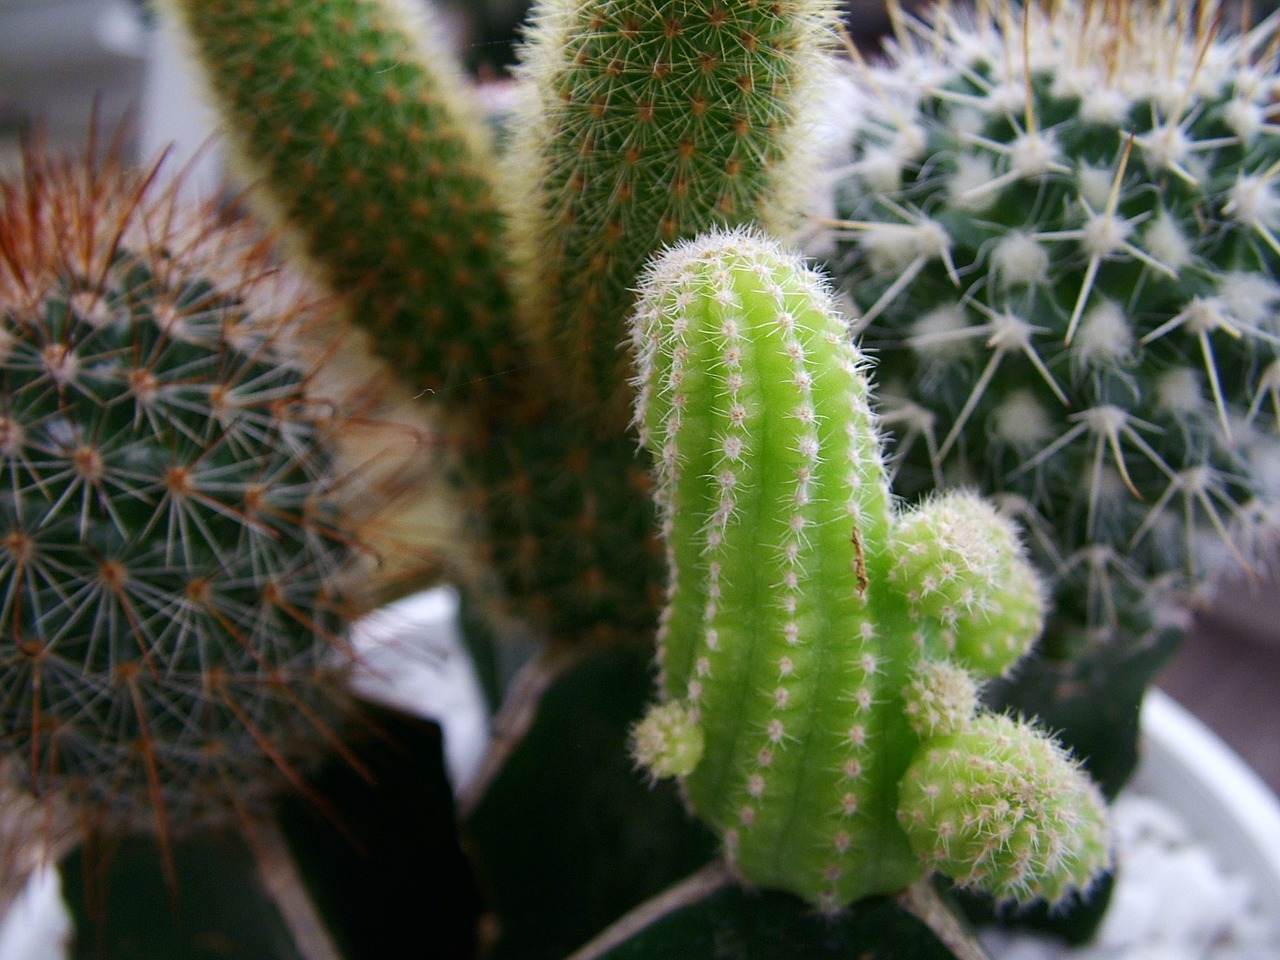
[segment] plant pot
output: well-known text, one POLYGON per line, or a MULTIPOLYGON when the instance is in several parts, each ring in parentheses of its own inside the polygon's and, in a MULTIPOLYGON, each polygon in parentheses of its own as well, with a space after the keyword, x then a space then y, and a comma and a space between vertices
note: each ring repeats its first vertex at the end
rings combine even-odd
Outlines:
POLYGON ((1270 921, 1272 936, 1280 943, 1280 800, 1263 782, 1221 739, 1178 703, 1159 690, 1151 690, 1146 697, 1142 714, 1142 758, 1130 789, 1159 801, 1179 816, 1210 849, 1221 866, 1246 878, 1254 891, 1262 913, 1270 921))

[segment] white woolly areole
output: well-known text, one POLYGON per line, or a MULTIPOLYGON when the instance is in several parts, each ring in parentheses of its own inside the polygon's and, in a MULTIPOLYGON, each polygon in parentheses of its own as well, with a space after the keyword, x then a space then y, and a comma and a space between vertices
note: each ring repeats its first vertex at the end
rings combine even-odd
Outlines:
POLYGON ((1217 285, 1218 292, 1216 298, 1222 305, 1227 315, 1239 324, 1280 333, 1280 319, 1275 312, 1280 300, 1280 284, 1262 272, 1232 271, 1222 275, 1217 285))
POLYGON ((1174 416, 1193 414, 1201 411, 1205 406, 1199 372, 1191 368, 1176 368, 1162 375, 1157 382, 1157 402, 1160 409, 1174 416))
POLYGON ((994 163, 988 154, 962 154, 955 159, 956 168, 947 185, 950 202, 957 208, 972 211, 984 210, 990 207, 999 194, 998 190, 981 188, 995 179, 994 163))
POLYGON ((1104 300, 1084 315, 1073 343, 1075 354, 1087 363, 1098 365, 1114 365, 1124 363, 1132 357, 1135 340, 1131 325, 1125 312, 1114 302, 1104 300))
POLYGON ((912 326, 908 342, 919 357, 928 358, 940 355, 955 356, 958 351, 969 352, 967 333, 970 325, 964 309, 956 303, 939 307, 920 318, 912 326))
POLYGON ((1190 243, 1178 222, 1172 217, 1162 211, 1160 215, 1150 221, 1143 238, 1146 252, 1173 272, 1178 273, 1192 261, 1193 257, 1190 243))
POLYGON ((1021 452, 1033 452, 1044 448, 1054 437, 1055 429, 1043 405, 1038 402, 1029 390, 1021 389, 1011 393, 994 411, 993 424, 996 437, 1021 452))
POLYGON ((1106 167, 1097 167, 1083 163, 1077 171, 1077 185, 1081 199, 1093 210, 1102 210, 1107 204, 1114 177, 1114 171, 1106 167))
POLYGON ((991 254, 992 269, 999 281, 1000 288, 1004 290, 1014 287, 1040 284, 1047 278, 1050 260, 1047 249, 1032 237, 1022 231, 1013 231, 1000 240, 991 254))

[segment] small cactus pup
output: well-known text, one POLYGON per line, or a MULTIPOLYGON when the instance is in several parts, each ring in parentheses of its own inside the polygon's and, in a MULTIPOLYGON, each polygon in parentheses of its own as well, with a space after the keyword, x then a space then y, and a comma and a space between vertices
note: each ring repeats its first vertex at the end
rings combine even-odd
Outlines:
POLYGON ((852 71, 865 107, 850 134, 852 164, 836 173, 833 269, 863 315, 863 339, 878 352, 885 421, 897 436, 894 490, 911 500, 934 488, 973 485, 1024 519, 1055 599, 1043 651, 1056 659, 1153 641, 1161 623, 1156 601, 1257 563, 1255 547, 1276 527, 1278 372, 1280 129, 1275 124, 1277 20, 1235 33, 1219 4, 998 1, 962 16, 944 4, 915 18, 902 12, 886 62, 852 71))
POLYGON ((507 381, 497 376, 515 365, 500 212, 494 194, 494 166, 482 111, 468 96, 460 72, 420 10, 404 0, 252 0, 164 0, 162 7, 181 23, 225 124, 226 136, 255 200, 277 222, 334 289, 351 297, 350 319, 368 330, 377 355, 391 362, 414 391, 446 392, 455 405, 494 400, 507 381))
POLYGON ((602 2, 543 0, 534 7, 519 74, 526 85, 512 124, 517 132, 505 164, 512 195, 513 241, 522 311, 561 376, 551 385, 613 431, 631 411, 626 393, 625 319, 633 304, 635 280, 646 262, 661 246, 717 226, 759 222, 778 232, 799 224, 800 192, 812 154, 805 147, 809 116, 830 66, 836 7, 830 0, 739 1, 685 0, 602 2))
POLYGON ((1059 746, 1024 722, 979 713, 976 688, 982 679, 1006 672, 1031 645, 1042 623, 1041 588, 1009 522, 971 493, 947 494, 899 514, 891 498, 862 359, 823 279, 773 242, 749 231, 713 233, 671 249, 646 272, 634 324, 638 420, 643 441, 656 460, 656 492, 671 573, 660 631, 660 699, 633 733, 636 756, 656 776, 679 776, 691 808, 722 836, 727 855, 747 882, 788 890, 831 912, 864 896, 899 891, 933 869, 1008 901, 1056 900, 1086 886, 1109 862, 1107 818, 1100 792, 1059 746))
POLYGON ((325 316, 324 302, 283 275, 264 244, 208 207, 180 208, 174 191, 153 188, 156 171, 125 170, 114 157, 96 163, 55 160, 32 149, 20 178, 4 184, 0 196, 0 657, 0 720, 6 764, 32 794, 71 804, 91 829, 156 829, 162 838, 209 816, 255 817, 276 788, 293 782, 336 736, 344 715, 341 685, 344 623, 363 606, 364 589, 341 578, 362 554, 347 521, 370 520, 376 498, 366 489, 358 509, 344 500, 347 482, 330 438, 343 427, 341 403, 311 390, 320 371, 299 347, 325 316))

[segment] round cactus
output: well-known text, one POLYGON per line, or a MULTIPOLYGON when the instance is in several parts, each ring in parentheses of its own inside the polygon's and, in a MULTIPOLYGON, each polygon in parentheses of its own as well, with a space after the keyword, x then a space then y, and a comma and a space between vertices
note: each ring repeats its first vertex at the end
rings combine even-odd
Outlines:
POLYGON ((5 184, 0 202, 0 656, 0 715, 5 752, 31 792, 69 798, 103 826, 175 828, 207 813, 254 810, 284 780, 293 780, 341 720, 340 635, 361 594, 340 589, 337 576, 354 554, 328 434, 339 413, 309 390, 315 371, 291 347, 321 315, 313 300, 285 284, 263 250, 208 210, 180 211, 171 194, 153 198, 148 176, 116 167, 56 162, 31 153, 21 181, 5 184))
POLYGON ((755 883, 787 889, 831 911, 865 895, 894 893, 933 867, 1010 900, 1056 899, 1087 884, 1106 863, 1106 820, 1098 790, 1064 753, 1029 726, 1012 733, 977 712, 976 681, 1007 669, 1030 645, 1042 623, 1039 584, 1009 522, 971 495, 948 496, 899 516, 890 496, 862 362, 822 280, 775 244, 747 232, 713 233, 673 249, 656 262, 642 284, 634 329, 638 371, 637 417, 643 442, 656 459, 656 490, 671 574, 660 634, 661 700, 634 731, 635 754, 657 776, 679 776, 692 808, 719 832, 740 874, 755 883), (985 873, 936 855, 947 844, 951 814, 922 809, 910 790, 932 797, 936 754, 953 765, 958 800, 1016 810, 1040 803, 1047 811, 1025 829, 1057 855, 1028 855, 1022 839, 984 851, 985 873), (1016 778, 1007 777, 1004 758, 1026 748, 1037 760, 1016 778), (954 602, 939 603, 927 583, 954 593, 954 602))
POLYGON ((1213 3, 1201 5, 1192 19, 1179 4, 1001 1, 965 14, 942 5, 919 21, 900 16, 900 37, 884 64, 854 69, 864 108, 851 135, 852 163, 836 176, 833 267, 862 314, 863 336, 879 357, 885 420, 897 435, 895 490, 911 498, 937 486, 975 485, 1025 520, 1056 593, 1050 648, 1062 653, 1099 637, 1146 630, 1156 590, 1201 579, 1225 558, 1246 566, 1260 527, 1275 525, 1279 283, 1280 137, 1271 119, 1276 92, 1274 21, 1242 34, 1222 28, 1213 3))
POLYGON ((901 786, 899 820, 915 847, 932 868, 954 877, 960 885, 988 891, 999 900, 1022 902, 1038 897, 1056 903, 1075 888, 1085 887, 1110 861, 1101 795, 1056 745, 1023 723, 1004 716, 987 715, 974 719, 967 728, 933 740, 913 759, 901 786))

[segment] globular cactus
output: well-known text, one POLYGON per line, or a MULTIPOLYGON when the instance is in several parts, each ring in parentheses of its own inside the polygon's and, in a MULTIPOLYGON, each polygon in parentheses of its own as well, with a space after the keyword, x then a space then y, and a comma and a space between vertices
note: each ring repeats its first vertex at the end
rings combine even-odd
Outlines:
POLYGON ((864 109, 851 132, 852 163, 836 177, 833 268, 863 314, 864 337, 880 359, 886 421, 897 435, 895 490, 911 499, 932 488, 973 484, 1025 519, 1056 594, 1047 650, 1061 657, 1094 642, 1149 631, 1158 595, 1200 583, 1217 569, 1251 565, 1254 547, 1276 523, 1277 334, 1280 137, 1272 120, 1277 85, 1274 19, 1245 33, 1230 33, 1218 5, 1000 1, 964 14, 942 5, 917 20, 898 12, 899 36, 885 63, 854 70, 864 109))
POLYGON ((197 1, 165 0, 185 30, 226 121, 225 132, 256 200, 289 232, 298 250, 315 264, 332 287, 351 297, 350 319, 369 332, 372 350, 393 364, 415 391, 447 392, 456 405, 493 399, 508 386, 500 375, 515 365, 520 346, 513 342, 501 215, 494 194, 494 166, 483 117, 472 106, 450 52, 420 22, 423 13, 402 0, 197 1))
POLYGON ((340 578, 361 551, 346 522, 369 517, 374 506, 345 504, 343 471, 332 442, 342 411, 312 389, 320 371, 301 349, 325 314, 322 301, 282 276, 263 245, 207 208, 185 211, 153 186, 154 171, 125 171, 114 159, 95 164, 57 161, 31 151, 22 176, 0 190, 0 584, 0 721, 7 764, 30 792, 72 804, 95 827, 178 830, 205 816, 255 815, 272 792, 293 780, 334 740, 342 721, 342 630, 367 593, 340 578))
POLYGON ((1009 669, 1032 643, 1043 621, 1040 587, 1009 522, 970 493, 949 494, 898 514, 891 499, 862 361, 824 281, 773 242, 741 231, 711 234, 670 251, 645 275, 634 326, 640 435, 656 461, 657 493, 671 574, 660 634, 661 700, 634 731, 636 757, 657 776, 679 776, 691 807, 723 837, 727 853, 747 881, 791 891, 830 911, 863 896, 896 892, 933 868, 1009 901, 1057 900, 1090 882, 1108 860, 1106 814, 1099 792, 1058 746, 1024 722, 978 713, 976 684, 1009 669))
POLYGON ((550 386, 613 431, 628 415, 625 322, 640 269, 659 247, 719 224, 761 223, 777 231, 796 225, 799 185, 811 155, 803 149, 804 120, 830 61, 834 5, 828 0, 689 0, 608 3, 550 0, 535 6, 520 69, 526 92, 513 120, 517 134, 504 165, 513 194, 513 237, 523 313, 560 374, 550 386))

